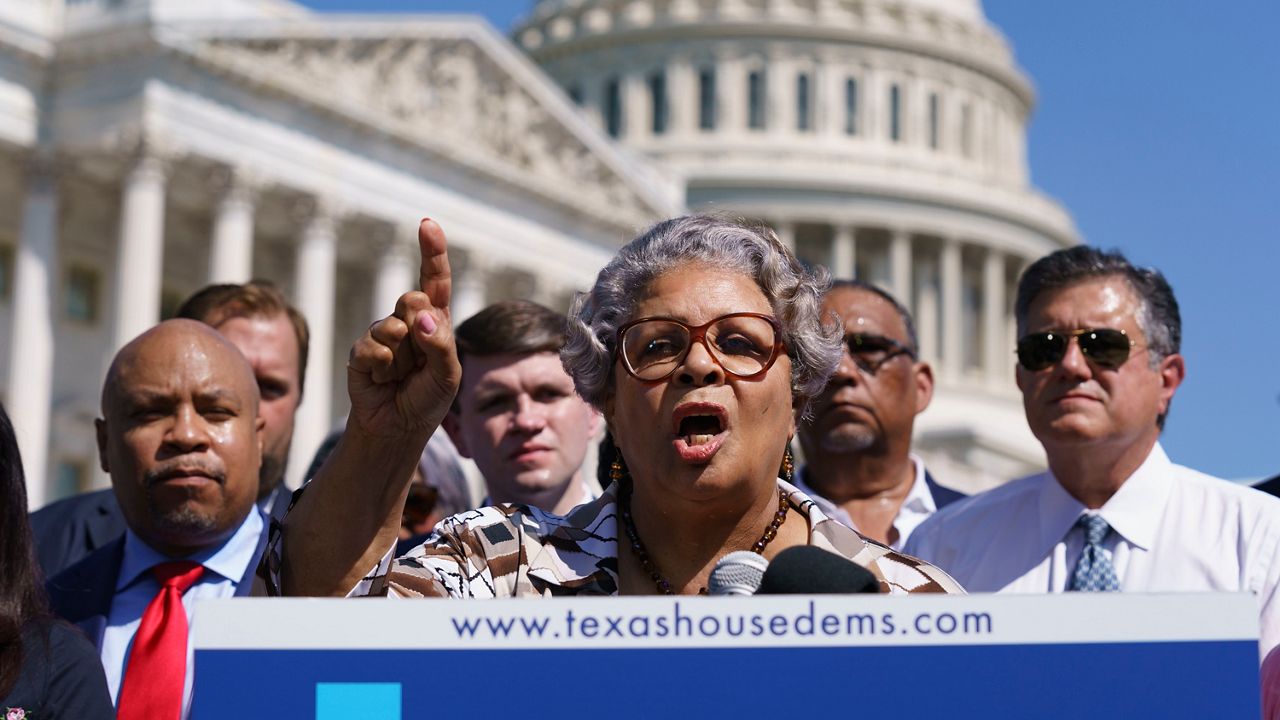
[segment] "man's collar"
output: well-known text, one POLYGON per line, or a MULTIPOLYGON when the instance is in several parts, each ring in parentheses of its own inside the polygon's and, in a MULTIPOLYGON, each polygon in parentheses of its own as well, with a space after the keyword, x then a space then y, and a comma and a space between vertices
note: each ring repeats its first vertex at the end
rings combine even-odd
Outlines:
POLYGON ((927 482, 925 469, 923 460, 913 453, 908 456, 914 471, 914 477, 912 486, 901 507, 920 513, 932 513, 937 511, 937 506, 927 482))
POLYGON ((1143 549, 1148 549, 1154 544, 1158 524, 1172 491, 1171 474, 1172 464, 1158 442, 1142 464, 1121 486, 1118 490, 1098 511, 1111 527, 1130 543, 1143 549))
MULTIPOLYGON (((1125 480, 1115 494, 1097 511, 1119 535, 1131 544, 1145 550, 1154 544, 1158 523, 1171 492, 1170 475, 1171 462, 1158 442, 1137 470, 1125 480)), ((1044 477, 1044 486, 1039 499, 1040 543, 1045 552, 1064 537, 1086 509, 1081 502, 1069 494, 1049 470, 1044 477)))
MULTIPOLYGON (((257 542, 264 526, 262 515, 255 505, 233 534, 222 542, 180 559, 200 563, 208 571, 238 583, 256 551, 257 542)), ((127 528, 125 536, 124 554, 115 587, 116 593, 134 584, 155 565, 176 560, 150 546, 131 530, 127 528)))

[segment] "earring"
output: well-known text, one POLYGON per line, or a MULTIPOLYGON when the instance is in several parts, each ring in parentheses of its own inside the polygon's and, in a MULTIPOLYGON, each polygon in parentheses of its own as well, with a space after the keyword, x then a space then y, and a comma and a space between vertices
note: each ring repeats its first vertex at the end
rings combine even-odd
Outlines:
POLYGON ((622 480, 626 474, 620 455, 615 457, 610 466, 609 475, 611 481, 618 482, 622 480))
POLYGON ((794 459, 789 445, 785 451, 781 470, 782 478, 789 483, 793 483, 794 469, 794 459))

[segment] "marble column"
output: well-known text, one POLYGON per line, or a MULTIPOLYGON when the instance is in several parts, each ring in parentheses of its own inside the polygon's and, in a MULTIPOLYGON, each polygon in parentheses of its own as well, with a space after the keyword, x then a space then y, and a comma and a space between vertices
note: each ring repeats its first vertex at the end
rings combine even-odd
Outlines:
POLYGON ((165 199, 168 169, 165 161, 150 148, 144 147, 136 155, 125 179, 119 225, 118 251, 114 277, 114 312, 112 352, 120 348, 160 320, 160 302, 164 241, 165 199))
POLYGON ((912 244, 910 233, 901 229, 892 231, 889 250, 889 263, 891 292, 901 302, 905 304, 910 301, 911 293, 912 244))
POLYGON ((915 265, 914 271, 915 277, 914 287, 915 293, 915 321, 920 348, 920 358, 932 364, 937 364, 939 360, 941 337, 939 321, 940 300, 938 284, 938 264, 935 256, 924 256, 915 265))
POLYGON ((955 382, 961 377, 964 365, 963 345, 963 282, 961 244, 954 238, 946 238, 943 243, 941 258, 941 292, 943 343, 941 357, 943 374, 946 379, 955 382))
POLYGON ((1008 280, 1011 290, 1004 309, 1004 342, 1010 353, 1009 360, 1011 370, 1016 368, 1016 357, 1013 353, 1019 336, 1014 305, 1016 301, 1017 284, 1019 279, 1033 260, 1015 255, 1010 255, 1008 259, 1010 264, 1015 270, 1008 280))
POLYGON ((585 74, 579 77, 579 87, 581 100, 580 111, 588 118, 591 123, 602 130, 605 128, 603 114, 603 96, 604 78, 595 74, 585 74))
POLYGON ((780 56, 771 57, 764 73, 766 88, 766 129, 770 134, 791 136, 797 132, 797 80, 799 67, 790 57, 780 56))
POLYGON ((647 76, 640 71, 627 73, 623 78, 621 85, 623 124, 622 137, 630 141, 651 137, 652 123, 647 76))
POLYGON ((48 500, 49 479, 48 456, 53 378, 55 283, 57 267, 58 206, 59 202, 55 161, 50 155, 38 154, 28 158, 20 235, 14 262, 11 331, 8 348, 7 406, 22 457, 27 479, 28 509, 37 509, 48 500))
POLYGON ((830 270, 834 279, 853 279, 856 275, 856 241, 853 227, 845 224, 837 224, 833 229, 831 264, 830 270))
POLYGON ((747 81, 748 73, 744 59, 738 56, 723 56, 718 59, 716 70, 716 84, 718 97, 717 120, 717 131, 741 134, 747 129, 748 113, 747 107, 748 103, 747 81))
POLYGON ((209 283, 244 283, 252 278, 252 267, 254 232, 255 190, 243 172, 228 171, 223 183, 219 200, 215 212, 209 263, 209 283))
POLYGON ((490 264, 480 251, 475 249, 453 251, 450 256, 451 268, 454 274, 451 298, 451 316, 455 325, 465 320, 487 306, 487 283, 490 270, 490 264))
POLYGON ((982 280, 983 284, 983 365, 988 381, 994 385, 1006 384, 1008 380, 1007 358, 1012 349, 1005 346, 1005 320, 1006 312, 1005 267, 1003 254, 995 249, 988 249, 984 259, 982 280))
POLYGON ((336 270, 336 224, 333 209, 323 202, 302 201, 296 209, 302 229, 298 242, 294 279, 295 303, 307 320, 310 337, 304 396, 296 422, 287 480, 295 488, 331 426, 336 270))
POLYGON ((824 58, 814 71, 815 78, 814 87, 816 91, 815 113, 816 129, 819 135, 828 140, 842 137, 844 133, 845 105, 845 81, 848 75, 843 70, 843 66, 833 58, 824 58))
POLYGON ((392 314, 400 297, 407 292, 416 289, 418 263, 416 241, 417 227, 392 227, 387 229, 377 244, 379 251, 371 301, 371 321, 377 321, 392 314))
POLYGON ((532 277, 533 283, 533 291, 532 296, 534 301, 558 312, 567 311, 567 300, 572 294, 572 288, 558 280, 546 275, 537 275, 532 277))
POLYGON ((668 134, 685 137, 696 134, 698 126, 698 114, 700 109, 698 79, 698 72, 687 57, 680 56, 670 59, 666 71, 666 83, 668 118, 668 134))
POLYGON ((783 245, 794 253, 796 248, 796 230, 795 223, 791 221, 776 220, 771 223, 780 241, 783 245))

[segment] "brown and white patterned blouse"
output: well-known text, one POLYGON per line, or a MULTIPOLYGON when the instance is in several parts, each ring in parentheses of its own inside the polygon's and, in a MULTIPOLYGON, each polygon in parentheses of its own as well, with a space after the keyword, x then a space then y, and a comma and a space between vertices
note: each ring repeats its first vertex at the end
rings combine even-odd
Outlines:
MULTIPOLYGON (((390 595, 400 597, 495 598, 618 594, 616 484, 597 499, 577 507, 563 518, 528 506, 504 505, 477 509, 446 518, 427 541, 394 560, 389 552, 374 570, 351 591, 348 596, 390 595)), ((868 569, 878 578, 881 593, 963 593, 963 588, 939 568, 888 548, 825 516, 811 499, 780 478, 779 487, 787 491, 790 507, 808 518, 811 545, 831 551, 868 569)), ((270 594, 278 594, 280 534, 275 527, 261 570, 267 577, 270 594)))

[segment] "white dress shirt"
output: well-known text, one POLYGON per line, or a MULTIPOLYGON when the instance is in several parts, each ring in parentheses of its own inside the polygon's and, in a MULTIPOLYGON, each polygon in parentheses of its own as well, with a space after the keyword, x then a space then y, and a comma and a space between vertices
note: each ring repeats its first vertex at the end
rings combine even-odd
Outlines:
MULTIPOLYGON (((897 531, 897 539, 889 545, 896 551, 902 552, 908 538, 917 527, 938 510, 934 499, 927 482, 924 461, 913 453, 908 456, 914 468, 914 481, 891 526, 897 531)), ((848 512, 823 496, 807 483, 807 465, 798 471, 794 480, 795 487, 813 500, 827 517, 834 519, 852 529, 859 530, 848 512)))
MULTIPOLYGON (((124 672, 134 637, 146 608, 161 588, 149 570, 156 565, 174 560, 147 545, 131 531, 126 530, 124 554, 113 600, 102 642, 101 657, 113 703, 117 702, 124 672)), ((197 600, 208 598, 225 598, 233 596, 240 581, 256 555, 257 545, 264 526, 262 516, 255 506, 234 534, 220 545, 181 559, 201 563, 205 568, 203 575, 181 598, 190 624, 192 608, 197 600)), ((182 718, 189 715, 193 677, 191 644, 187 645, 187 670, 184 685, 182 718)))
MULTIPOLYGON (((1111 555, 1122 592, 1248 591, 1256 595, 1260 608, 1262 653, 1280 643, 1280 566, 1280 499, 1172 463, 1158 443, 1143 463, 1097 512, 1113 527, 1103 547, 1111 555)), ((971 592, 1063 593, 1084 547, 1084 531, 1073 526, 1085 509, 1049 472, 1013 482, 946 507, 919 527, 906 545, 905 552, 940 566, 971 592)))

